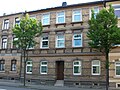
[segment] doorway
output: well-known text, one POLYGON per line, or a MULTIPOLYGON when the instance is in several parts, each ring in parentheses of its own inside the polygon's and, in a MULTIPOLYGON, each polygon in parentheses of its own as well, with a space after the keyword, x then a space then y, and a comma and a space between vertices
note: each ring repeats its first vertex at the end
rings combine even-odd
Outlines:
POLYGON ((59 80, 64 80, 64 61, 56 61, 56 79, 59 80))

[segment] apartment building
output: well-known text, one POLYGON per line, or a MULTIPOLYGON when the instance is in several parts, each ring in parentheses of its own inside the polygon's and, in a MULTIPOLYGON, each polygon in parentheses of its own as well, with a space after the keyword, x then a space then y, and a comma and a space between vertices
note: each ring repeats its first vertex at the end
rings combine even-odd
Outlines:
MULTIPOLYGON (((94 49, 89 47, 88 42, 89 40, 86 35, 89 27, 88 22, 90 20, 91 14, 91 10, 92 8, 95 12, 96 15, 104 6, 102 1, 95 1, 97 2, 81 3, 82 4, 67 5, 66 1, 62 5, 62 6, 44 9, 33 11, 28 12, 31 18, 35 18, 43 23, 43 31, 42 35, 38 38, 36 38, 37 43, 38 42, 36 46, 27 50, 29 59, 26 64, 26 81, 29 82, 41 84, 45 84, 56 85, 57 87, 57 82, 60 81, 63 83, 60 85, 73 86, 77 86, 81 87, 85 86, 92 87, 104 87, 106 82, 105 60, 105 56, 102 53, 98 52, 94 49)), ((13 14, 0 16, 0 36, 1 40, 0 49, 0 79, 10 79, 14 80, 19 79, 23 79, 24 71, 24 62, 23 57, 21 53, 21 50, 15 48, 17 47, 13 45, 13 40, 17 39, 13 36, 12 30, 13 26, 17 23, 19 24, 20 23, 20 19, 23 15, 23 13, 15 13, 17 14, 13 14)), ((110 73, 114 72, 114 67, 115 63, 113 63, 113 60, 120 60, 119 49, 115 49, 117 50, 113 50, 110 54, 110 58, 113 69, 111 66, 110 69, 110 73), (112 54, 113 51, 113 56, 112 54)), ((111 81, 111 79, 116 79, 111 76, 110 77, 110 82, 112 82, 113 87, 115 82, 111 81)), ((115 1, 116 4, 120 3, 119 1, 117 2, 115 1)), ((117 67, 117 71, 119 71, 119 67, 117 67)), ((107 4, 111 3, 111 0, 107 4)), ((117 10, 116 13, 117 15, 117 10)))
MULTIPOLYGON (((109 55, 110 59, 109 76, 109 79, 110 87, 113 87, 120 88, 120 45, 116 45, 117 47, 118 48, 113 48, 109 55)), ((115 14, 118 18, 118 27, 120 27, 120 1, 118 0, 110 2, 107 2, 106 6, 107 4, 107 7, 110 3, 114 8, 115 12, 115 14)))

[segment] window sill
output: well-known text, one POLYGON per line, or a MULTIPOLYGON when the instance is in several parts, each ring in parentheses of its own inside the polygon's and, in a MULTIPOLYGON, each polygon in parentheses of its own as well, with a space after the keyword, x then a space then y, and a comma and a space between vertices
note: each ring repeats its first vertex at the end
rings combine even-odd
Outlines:
POLYGON ((0 73, 5 73, 5 71, 0 71, 0 73))
POLYGON ((55 26, 57 27, 59 25, 64 25, 65 28, 66 24, 67 23, 56 23, 55 26))
POLYGON ((83 22, 84 21, 81 21, 77 22, 71 22, 72 26, 75 24, 81 24, 82 26, 83 22))
POLYGON ((50 23, 49 25, 41 25, 44 27, 50 27, 50 23))

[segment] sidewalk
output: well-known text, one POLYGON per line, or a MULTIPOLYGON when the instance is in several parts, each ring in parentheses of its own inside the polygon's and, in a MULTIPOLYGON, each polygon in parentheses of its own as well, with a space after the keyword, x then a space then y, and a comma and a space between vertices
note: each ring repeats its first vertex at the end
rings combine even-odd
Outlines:
MULTIPOLYGON (((51 86, 43 85, 39 85, 29 84, 27 82, 25 88, 28 88, 34 90, 106 90, 102 88, 101 89, 97 89, 96 87, 96 89, 92 88, 85 88, 71 87, 67 87, 65 86, 61 87, 51 86)), ((15 87, 21 88, 22 87, 23 88, 24 87, 22 82, 21 84, 19 81, 9 80, 0 80, 0 86, 4 86, 15 87)), ((119 90, 117 89, 109 89, 112 90, 119 90)))

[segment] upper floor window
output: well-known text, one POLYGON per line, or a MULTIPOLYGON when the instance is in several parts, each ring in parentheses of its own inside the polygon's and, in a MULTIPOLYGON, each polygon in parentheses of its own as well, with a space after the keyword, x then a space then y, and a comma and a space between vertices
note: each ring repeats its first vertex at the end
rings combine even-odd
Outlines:
POLYGON ((48 35, 44 35, 46 36, 42 36, 41 39, 41 48, 48 48, 49 46, 49 40, 48 35))
POLYGON ((17 39, 19 38, 13 37, 13 43, 12 48, 18 48, 18 45, 15 45, 14 42, 15 41, 19 40, 17 39))
POLYGON ((115 15, 119 18, 120 18, 120 4, 118 5, 113 5, 115 15))
POLYGON ((15 19, 15 25, 18 24, 16 25, 20 25, 20 19, 21 18, 17 17, 15 19))
POLYGON ((115 74, 116 76, 120 76, 120 62, 116 62, 115 65, 115 74))
POLYGON ((9 19, 5 19, 3 25, 3 29, 9 29, 9 19))
POLYGON ((74 34, 73 37, 73 47, 81 47, 82 45, 82 34, 74 34))
POLYGON ((16 62, 18 61, 14 60, 11 60, 11 71, 16 71, 16 62))
POLYGON ((56 22, 57 23, 59 24, 60 23, 65 23, 65 12, 63 11, 59 12, 57 12, 57 16, 56 19, 57 17, 56 22))
POLYGON ((100 75, 100 61, 98 60, 93 60, 92 63, 92 75, 100 75))
POLYGON ((28 74, 32 74, 32 61, 27 61, 26 64, 26 73, 28 74))
POLYGON ((57 48, 61 48, 65 47, 65 42, 64 35, 62 34, 58 35, 57 34, 56 41, 56 46, 57 48))
POLYGON ((81 75, 81 61, 74 61, 73 64, 73 74, 76 75, 81 75))
MULTIPOLYGON (((94 16, 96 19, 96 16, 99 12, 99 7, 95 7, 91 9, 94 11, 94 16)), ((90 8, 90 20, 91 18, 92 12, 90 8)))
POLYGON ((73 10, 72 22, 77 22, 82 21, 82 11, 80 10, 73 10))
POLYGON ((42 25, 49 25, 50 23, 50 14, 43 14, 42 19, 42 25))
POLYGON ((6 49, 7 47, 7 38, 2 38, 2 49, 6 49))
POLYGON ((40 73, 43 74, 47 74, 48 70, 48 62, 46 61, 41 61, 40 66, 40 73))
POLYGON ((5 69, 5 60, 0 60, 0 71, 4 71, 5 69))

